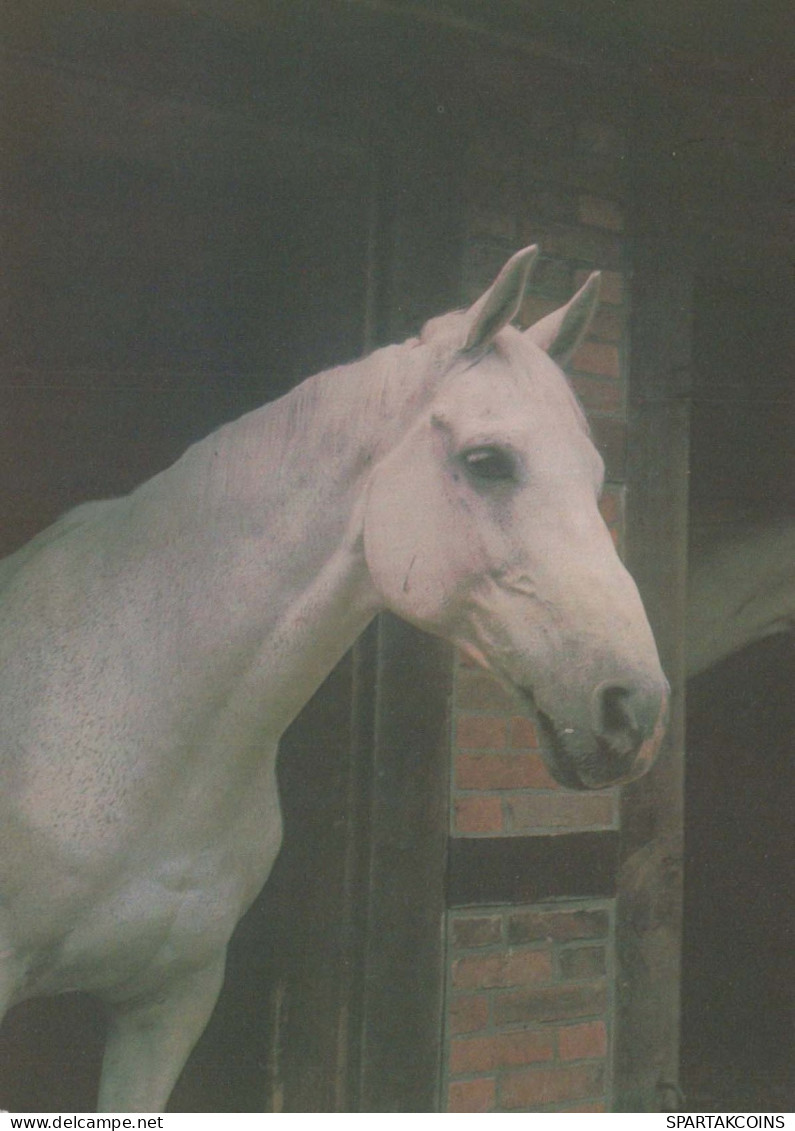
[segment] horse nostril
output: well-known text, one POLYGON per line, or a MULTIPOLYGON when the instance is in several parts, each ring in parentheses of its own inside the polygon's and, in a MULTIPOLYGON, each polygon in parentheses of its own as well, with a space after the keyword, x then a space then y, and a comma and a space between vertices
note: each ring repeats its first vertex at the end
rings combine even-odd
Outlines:
POLYGON ((660 747, 667 719, 667 684, 656 688, 653 684, 613 681, 604 681, 594 689, 591 702, 593 732, 596 742, 597 757, 588 784, 594 787, 626 781, 638 776, 650 767, 660 747))
POLYGON ((600 685, 595 692, 596 732, 602 740, 608 744, 614 755, 625 755, 633 753, 638 749, 643 737, 643 726, 637 715, 637 697, 633 688, 618 684, 606 683, 600 685))
POLYGON ((632 693, 630 689, 619 685, 605 687, 601 693, 601 700, 602 720, 604 728, 609 731, 622 729, 634 720, 631 703, 632 693))

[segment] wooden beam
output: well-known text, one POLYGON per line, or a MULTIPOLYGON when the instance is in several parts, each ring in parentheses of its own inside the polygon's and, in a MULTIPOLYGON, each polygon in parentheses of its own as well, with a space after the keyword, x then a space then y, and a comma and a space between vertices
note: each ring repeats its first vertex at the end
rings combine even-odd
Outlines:
POLYGON ((655 190, 654 106, 650 106, 641 121, 636 140, 638 157, 635 171, 630 400, 628 462, 627 561, 641 591, 672 692, 671 718, 665 746, 650 774, 621 791, 620 854, 617 906, 617 969, 614 1109, 622 1112, 662 1111, 665 1092, 676 1085, 678 1074, 679 992, 683 851, 684 668, 692 297, 693 269, 687 252, 677 237, 677 219, 664 197, 655 190))
POLYGON ((449 908, 493 904, 528 904, 554 898, 609 897, 615 895, 617 882, 619 834, 611 830, 544 836, 487 838, 452 838, 448 849, 447 902, 449 908))

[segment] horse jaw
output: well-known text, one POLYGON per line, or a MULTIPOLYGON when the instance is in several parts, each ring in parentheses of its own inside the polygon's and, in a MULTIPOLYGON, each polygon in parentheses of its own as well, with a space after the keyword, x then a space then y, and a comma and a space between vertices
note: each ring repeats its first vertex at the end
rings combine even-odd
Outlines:
POLYGON ((667 690, 660 698, 656 718, 646 738, 638 731, 636 740, 630 747, 623 743, 617 752, 603 736, 592 738, 589 748, 572 753, 572 740, 576 733, 575 728, 557 726, 543 710, 537 707, 535 712, 542 738, 542 755, 550 772, 560 784, 573 789, 595 790, 626 784, 644 775, 652 766, 660 750, 667 726, 669 709, 669 700, 667 690), (604 766, 623 764, 627 767, 616 772, 605 772, 604 766))
POLYGON ((617 559, 614 586, 592 584, 615 612, 608 620, 597 603, 583 600, 575 609, 550 592, 543 600, 537 591, 549 586, 531 584, 526 576, 492 576, 475 587, 460 611, 453 640, 465 654, 500 680, 538 720, 543 754, 550 772, 562 785, 576 789, 597 789, 624 783, 647 772, 660 749, 668 716, 670 690, 660 667, 656 647, 634 583, 617 559))
POLYGON ((500 683, 515 696, 523 711, 533 716, 537 722, 542 740, 541 753, 548 770, 559 784, 573 790, 597 790, 625 784, 642 776, 650 769, 659 753, 667 729, 670 691, 666 681, 660 691, 652 690, 649 699, 652 713, 656 710, 652 723, 647 722, 644 727, 626 728, 623 740, 611 743, 610 736, 596 734, 592 728, 570 725, 571 720, 559 721, 542 708, 532 687, 520 685, 499 671, 480 649, 467 642, 458 642, 459 649, 468 658, 497 678, 500 683))

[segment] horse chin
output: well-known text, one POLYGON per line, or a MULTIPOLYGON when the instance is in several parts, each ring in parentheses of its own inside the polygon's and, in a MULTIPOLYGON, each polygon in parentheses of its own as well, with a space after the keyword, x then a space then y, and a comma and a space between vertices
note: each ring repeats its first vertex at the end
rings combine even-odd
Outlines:
POLYGON ((591 783, 580 770, 575 755, 549 715, 536 707, 535 712, 542 738, 542 753, 548 769, 557 782, 564 787, 581 791, 600 788, 602 783, 591 783))
MULTIPOLYGON (((544 711, 536 707, 535 711, 542 739, 542 752, 548 769, 558 782, 565 787, 582 791, 594 791, 625 784, 643 775, 648 768, 653 755, 638 757, 628 769, 625 765, 617 766, 616 762, 624 763, 625 759, 606 742, 598 737, 592 738, 588 747, 578 747, 570 737, 571 731, 561 730, 544 711)), ((647 744, 656 750, 658 742, 656 737, 647 744)))
POLYGON ((598 785, 591 785, 579 771, 577 759, 561 731, 555 724, 551 717, 538 706, 531 688, 513 686, 530 712, 535 716, 542 739, 542 756, 548 770, 559 784, 570 789, 582 791, 601 787, 598 785))

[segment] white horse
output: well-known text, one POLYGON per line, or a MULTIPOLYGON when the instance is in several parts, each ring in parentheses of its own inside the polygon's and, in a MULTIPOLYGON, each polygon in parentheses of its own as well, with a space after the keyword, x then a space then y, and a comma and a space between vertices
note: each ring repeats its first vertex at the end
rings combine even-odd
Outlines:
POLYGON ((546 731, 552 769, 564 783, 584 789, 606 786, 645 771, 660 746, 668 689, 637 590, 618 559, 597 507, 604 469, 559 364, 581 341, 596 303, 597 279, 591 278, 569 304, 523 333, 512 328, 536 248, 515 254, 479 303, 428 323, 418 338, 310 379, 282 399, 223 427, 126 498, 81 506, 0 566, 0 838, 0 999, 4 1007, 28 997, 84 989, 107 1003, 110 1021, 100 1087, 101 1111, 160 1111, 217 1000, 230 934, 272 870, 282 834, 274 764, 280 735, 372 617, 384 608, 454 642, 536 705, 546 731))
POLYGON ((723 529, 694 524, 688 563, 687 632, 687 676, 695 676, 737 651, 768 636, 795 629, 795 522, 787 519, 765 525, 744 524, 725 533, 723 529))

